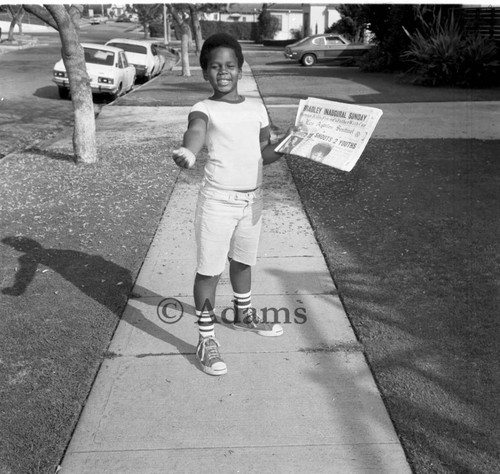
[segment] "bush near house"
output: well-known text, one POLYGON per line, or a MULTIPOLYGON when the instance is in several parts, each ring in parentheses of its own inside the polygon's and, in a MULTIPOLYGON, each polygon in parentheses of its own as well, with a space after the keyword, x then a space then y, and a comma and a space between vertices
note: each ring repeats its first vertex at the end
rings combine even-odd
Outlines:
POLYGON ((212 21, 202 21, 200 22, 203 38, 206 38, 215 33, 227 33, 240 40, 246 40, 257 41, 258 37, 258 26, 256 22, 234 22, 212 21))

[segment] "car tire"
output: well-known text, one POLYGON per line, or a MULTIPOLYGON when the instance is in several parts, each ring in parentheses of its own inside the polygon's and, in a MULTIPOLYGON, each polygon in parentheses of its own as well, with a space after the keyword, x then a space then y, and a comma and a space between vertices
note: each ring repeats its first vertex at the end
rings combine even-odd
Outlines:
POLYGON ((312 66, 316 63, 317 59, 315 55, 310 53, 308 53, 303 56, 302 55, 301 61, 302 65, 308 67, 312 66))
POLYGON ((111 94, 110 95, 112 101, 116 100, 121 94, 122 96, 122 84, 121 82, 116 92, 111 94))
POLYGON ((69 99, 70 93, 70 92, 67 88, 63 87, 58 87, 58 92, 60 99, 65 99, 63 100, 69 99))

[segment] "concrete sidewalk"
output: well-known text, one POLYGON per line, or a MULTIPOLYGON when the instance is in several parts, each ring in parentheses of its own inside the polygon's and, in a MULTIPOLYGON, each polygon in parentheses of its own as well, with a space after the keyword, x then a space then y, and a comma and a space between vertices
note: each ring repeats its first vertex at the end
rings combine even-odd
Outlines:
MULTIPOLYGON (((194 208, 202 169, 199 163, 195 171, 181 171, 151 247, 134 288, 135 298, 130 300, 110 347, 113 356, 103 363, 62 464, 62 474, 96 473, 231 472, 276 472, 355 473, 368 471, 400 474, 411 471, 364 356, 344 311, 285 162, 281 161, 266 168, 265 179, 266 208, 259 260, 253 275, 253 304, 259 312, 266 308, 282 309, 278 315, 286 333, 280 338, 264 338, 253 334, 236 332, 223 322, 216 329, 223 357, 228 366, 228 375, 212 378, 200 371, 195 358, 195 345, 198 337, 191 296, 195 264, 193 225, 194 208)), ((98 131, 109 139, 126 140, 165 135, 165 129, 180 141, 186 122, 188 107, 150 107, 146 116, 142 107, 110 107, 104 108, 98 120, 98 131)), ((217 302, 220 310, 231 306, 232 292, 226 272, 219 285, 217 302)), ((239 91, 248 96, 259 96, 253 77, 246 67, 239 91)))

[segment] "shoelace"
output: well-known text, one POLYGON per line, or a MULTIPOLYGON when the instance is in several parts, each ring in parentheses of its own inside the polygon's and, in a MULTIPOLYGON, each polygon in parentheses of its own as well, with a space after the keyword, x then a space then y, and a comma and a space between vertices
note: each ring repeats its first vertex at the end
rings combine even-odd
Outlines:
POLYGON ((272 325, 271 323, 265 322, 260 318, 255 310, 253 310, 249 316, 248 314, 247 324, 251 324, 252 323, 256 325, 261 325, 265 327, 271 327, 272 325))
POLYGON ((209 363, 215 359, 221 359, 218 350, 219 344, 213 337, 208 337, 202 341, 202 351, 201 358, 204 359, 206 353, 209 363))

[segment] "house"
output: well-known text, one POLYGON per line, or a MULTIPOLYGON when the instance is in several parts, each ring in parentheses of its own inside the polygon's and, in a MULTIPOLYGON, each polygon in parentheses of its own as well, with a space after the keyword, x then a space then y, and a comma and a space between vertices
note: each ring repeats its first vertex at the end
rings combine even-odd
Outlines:
POLYGON ((262 4, 256 3, 232 3, 226 5, 225 11, 219 12, 204 13, 203 20, 212 21, 239 22, 258 22, 258 17, 262 8, 262 4))
POLYGON ((308 36, 314 34, 321 34, 334 23, 340 19, 340 15, 336 9, 334 4, 314 3, 269 3, 268 10, 272 16, 277 17, 279 21, 280 28, 273 39, 276 40, 285 40, 295 38, 300 34, 302 36, 308 36))
POLYGON ((334 4, 306 3, 308 4, 302 4, 303 8, 303 20, 304 36, 308 36, 316 34, 321 34, 334 23, 338 21, 341 17, 334 4))
POLYGON ((299 3, 272 3, 268 5, 268 12, 279 21, 279 29, 273 39, 276 40, 286 40, 294 38, 298 36, 303 36, 303 25, 304 15, 303 4, 299 3))
MULTIPOLYGON (((340 15, 336 9, 334 4, 310 3, 267 3, 268 12, 279 21, 279 29, 273 40, 287 40, 295 38, 299 36, 305 36, 324 33, 327 28, 340 19, 340 15)), ((213 21, 238 22, 257 22, 260 13, 262 9, 262 3, 232 3, 228 4, 224 12, 212 12, 204 14, 204 20, 213 21)))

